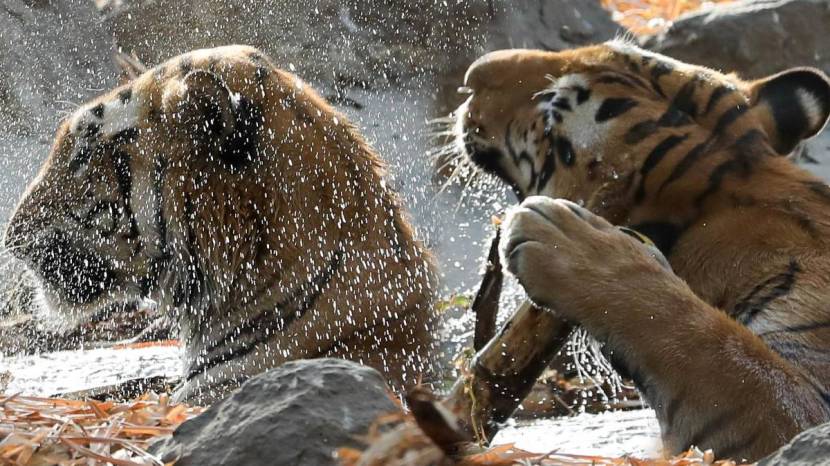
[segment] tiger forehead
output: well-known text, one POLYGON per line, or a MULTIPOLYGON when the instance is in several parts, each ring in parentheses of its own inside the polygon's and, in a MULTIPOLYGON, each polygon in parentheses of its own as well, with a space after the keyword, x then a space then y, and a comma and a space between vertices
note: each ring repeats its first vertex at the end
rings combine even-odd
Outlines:
POLYGON ((142 118, 142 108, 139 97, 133 95, 132 89, 126 88, 84 106, 77 110, 70 122, 70 133, 76 136, 111 136, 136 126, 142 118))
POLYGON ((665 78, 673 79, 680 81, 687 79, 693 79, 702 84, 713 86, 723 86, 731 90, 737 90, 739 80, 734 76, 728 76, 707 67, 686 63, 665 55, 643 49, 637 46, 621 40, 613 40, 604 44, 612 53, 611 57, 618 59, 617 71, 628 72, 639 75, 643 78, 658 82, 665 78))
POLYGON ((79 136, 95 135, 104 137, 117 134, 122 131, 137 126, 144 116, 146 104, 156 101, 151 94, 162 89, 170 80, 179 78, 196 69, 205 69, 213 72, 231 68, 243 74, 252 73, 255 79, 263 69, 271 67, 264 55, 253 47, 235 45, 210 49, 196 50, 174 58, 151 69, 127 86, 116 90, 77 110, 72 118, 69 126, 71 134, 79 136), (240 63, 250 65, 240 67, 240 63))

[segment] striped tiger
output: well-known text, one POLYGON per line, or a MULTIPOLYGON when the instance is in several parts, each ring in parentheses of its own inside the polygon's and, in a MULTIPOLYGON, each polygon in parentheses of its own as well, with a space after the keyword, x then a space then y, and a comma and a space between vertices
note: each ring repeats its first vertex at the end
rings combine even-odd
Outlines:
POLYGON ((507 50, 488 53, 469 67, 462 90, 472 95, 456 112, 456 144, 474 165, 511 185, 522 203, 504 219, 501 249, 502 260, 535 302, 582 326, 599 341, 617 371, 633 379, 648 404, 656 410, 666 454, 674 454, 692 446, 714 450, 717 456, 757 461, 804 429, 830 419, 830 187, 785 157, 801 142, 821 131, 830 113, 830 82, 818 69, 798 68, 751 82, 652 53, 620 40, 568 51, 507 50), (664 267, 636 240, 611 225, 628 227, 648 237, 669 261, 670 268, 664 267))
POLYGON ((385 185, 383 164, 353 126, 296 76, 276 68, 262 52, 244 45, 194 51, 173 58, 79 108, 61 123, 50 155, 18 205, 5 231, 5 245, 37 275, 48 322, 63 322, 73 327, 112 302, 149 298, 177 321, 184 350, 184 378, 175 398, 201 404, 214 401, 252 375, 292 359, 330 356, 352 359, 377 368, 399 387, 412 383, 428 368, 434 291, 437 279, 432 258, 415 236, 393 192, 385 185))

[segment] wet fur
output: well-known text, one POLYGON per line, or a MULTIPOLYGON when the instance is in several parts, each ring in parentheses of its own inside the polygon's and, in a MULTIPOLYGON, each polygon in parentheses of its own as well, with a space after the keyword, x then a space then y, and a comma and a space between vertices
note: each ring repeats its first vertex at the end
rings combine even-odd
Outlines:
POLYGON ((398 386, 410 384, 428 368, 435 275, 431 257, 416 239, 394 193, 385 186, 382 163, 354 127, 297 77, 278 69, 260 52, 249 47, 235 46, 189 52, 149 70, 129 83, 85 105, 61 125, 51 154, 18 206, 6 233, 6 243, 39 274, 52 306, 64 313, 85 314, 111 301, 147 295, 178 319, 184 344, 185 380, 178 397, 202 403, 216 400, 250 376, 291 359, 333 356, 357 360, 378 368, 398 386), (65 251, 73 251, 103 263, 111 280, 99 295, 67 300, 89 278, 44 276, 44 256, 60 261, 65 251), (105 210, 88 207, 103 199, 113 204, 105 210), (55 237, 64 238, 68 246, 55 252, 55 237))
POLYGON ((504 259, 533 300, 580 324, 603 343, 617 369, 632 377, 658 416, 667 453, 677 453, 693 445, 713 449, 718 456, 757 460, 808 427, 830 420, 830 187, 782 156, 823 127, 830 111, 830 85, 819 71, 802 69, 752 82, 676 61, 618 42, 557 53, 527 50, 497 51, 478 60, 468 71, 465 84, 474 94, 459 110, 460 143, 480 166, 509 182, 526 201, 507 218, 502 242, 504 259), (628 225, 650 237, 670 262, 673 273, 664 269, 635 241, 610 226, 628 225))

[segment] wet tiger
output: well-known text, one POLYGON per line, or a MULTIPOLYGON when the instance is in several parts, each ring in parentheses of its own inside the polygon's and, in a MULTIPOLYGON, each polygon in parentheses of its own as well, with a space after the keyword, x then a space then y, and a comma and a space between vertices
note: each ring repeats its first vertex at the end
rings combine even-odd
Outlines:
POLYGON ((79 323, 110 302, 149 298, 177 320, 184 349, 184 380, 176 397, 200 404, 213 401, 251 376, 291 359, 331 356, 361 361, 382 371, 398 386, 412 383, 428 366, 431 343, 432 304, 436 278, 431 257, 414 235, 394 193, 385 184, 382 163, 355 128, 297 77, 276 68, 260 51, 242 45, 189 52, 162 64, 79 108, 60 125, 51 153, 14 212, 5 234, 5 245, 37 274, 49 322, 79 323))
POLYGON ((501 248, 502 259, 533 301, 586 328, 601 344, 617 370, 633 379, 659 420, 666 453, 677 453, 689 447, 712 448, 719 457, 757 460, 804 429, 830 419, 830 187, 783 156, 823 128, 830 112, 830 82, 819 70, 799 68, 751 82, 639 49, 621 40, 604 44, 562 52, 511 50, 493 52, 477 60, 467 71, 465 89, 471 96, 457 111, 457 144, 475 165, 509 183, 522 201, 504 220, 501 248), (666 268, 640 242, 611 225, 629 227, 647 236, 669 261, 666 268))

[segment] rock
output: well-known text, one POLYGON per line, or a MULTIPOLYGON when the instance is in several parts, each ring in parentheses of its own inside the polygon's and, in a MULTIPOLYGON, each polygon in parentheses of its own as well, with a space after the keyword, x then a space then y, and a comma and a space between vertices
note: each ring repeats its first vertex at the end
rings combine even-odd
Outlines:
POLYGON ((306 464, 325 466, 338 464, 332 453, 342 446, 359 447, 358 437, 365 434, 378 415, 398 411, 380 374, 373 369, 349 361, 337 359, 316 359, 290 362, 250 379, 231 396, 215 404, 201 415, 181 425, 172 436, 154 445, 151 450, 166 462, 176 460, 176 466, 199 465, 203 466, 237 464, 249 466, 306 464))
POLYGON ((803 466, 826 465, 830 464, 830 423, 826 423, 808 430, 798 435, 775 453, 760 461, 757 466, 803 466))
POLYGON ((827 38, 830 34, 830 0, 757 0, 721 4, 704 11, 687 15, 679 19, 665 32, 648 38, 642 42, 645 47, 687 62, 699 64, 725 71, 737 71, 743 78, 759 78, 795 66, 815 66, 830 74, 830 50, 827 46, 827 38))
POLYGON ((117 75, 112 60, 112 40, 101 24, 93 3, 87 0, 46 1, 0 0, 0 124, 4 135, 15 133, 22 135, 34 134, 51 136, 60 115, 86 99, 115 84, 117 75))
POLYGON ((492 24, 488 44, 490 50, 505 48, 529 48, 549 50, 563 50, 589 44, 602 42, 611 39, 621 30, 621 26, 613 21, 609 12, 602 7, 599 2, 575 2, 571 0, 554 0, 517 2, 510 0, 503 0, 501 8, 492 24))
POLYGON ((106 24, 119 46, 128 53, 135 52, 144 63, 155 64, 185 51, 231 43, 242 43, 254 46, 269 54, 280 68, 290 69, 317 86, 331 87, 379 87, 416 77, 446 65, 454 49, 463 48, 477 32, 480 19, 486 12, 487 1, 439 2, 432 0, 322 0, 311 2, 298 2, 294 0, 252 0, 241 2, 221 0, 111 0, 101 2, 106 24))

